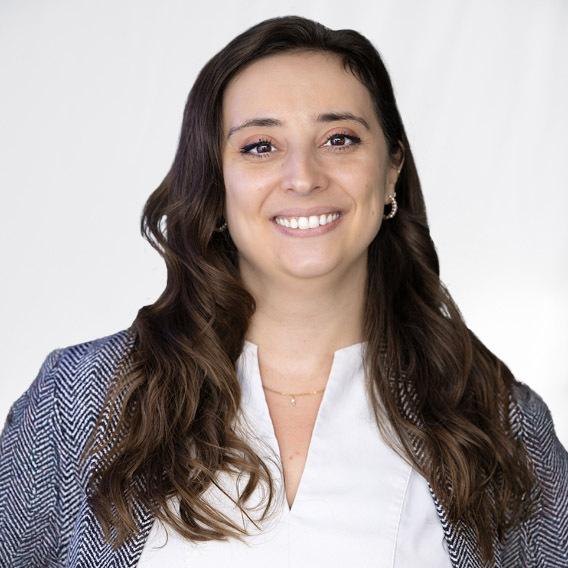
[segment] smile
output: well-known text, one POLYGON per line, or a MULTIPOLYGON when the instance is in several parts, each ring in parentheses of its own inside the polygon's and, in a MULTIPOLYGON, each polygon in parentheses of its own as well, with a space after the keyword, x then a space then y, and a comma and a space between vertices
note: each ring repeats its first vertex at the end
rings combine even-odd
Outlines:
POLYGON ((275 217, 274 222, 281 226, 288 228, 301 230, 312 229, 328 224, 338 219, 340 215, 337 211, 333 213, 318 215, 314 215, 307 217, 275 217))

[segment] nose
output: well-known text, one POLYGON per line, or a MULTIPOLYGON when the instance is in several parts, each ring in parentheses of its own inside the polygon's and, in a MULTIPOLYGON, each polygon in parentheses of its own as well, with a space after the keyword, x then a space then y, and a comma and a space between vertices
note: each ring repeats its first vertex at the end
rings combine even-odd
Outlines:
POLYGON ((327 184, 325 171, 317 156, 311 148, 298 147, 289 151, 283 163, 282 168, 283 168, 281 182, 283 191, 294 192, 298 194, 309 194, 313 191, 325 188, 327 184))

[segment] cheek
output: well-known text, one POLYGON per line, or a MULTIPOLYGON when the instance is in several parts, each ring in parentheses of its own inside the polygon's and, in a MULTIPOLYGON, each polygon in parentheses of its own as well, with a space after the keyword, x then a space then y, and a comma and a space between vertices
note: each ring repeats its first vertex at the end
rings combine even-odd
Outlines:
POLYGON ((386 186, 386 174, 379 160, 375 159, 373 153, 370 153, 361 159, 354 162, 347 167, 341 167, 334 171, 335 178, 340 184, 350 192, 357 201, 370 203, 378 199, 380 200, 384 194, 386 186))
POLYGON ((238 170, 229 168, 224 171, 225 199, 225 216, 229 221, 238 214, 239 210, 247 209, 247 196, 248 198, 247 185, 245 182, 244 177, 238 170))
POLYGON ((366 210, 366 214, 374 218, 382 212, 383 208, 386 187, 384 177, 380 173, 373 170, 361 179, 358 185, 358 192, 357 200, 366 210))
POLYGON ((379 230, 383 220, 385 192, 384 176, 380 175, 380 172, 373 170, 365 178, 360 180, 358 195, 354 196, 357 203, 358 212, 361 220, 361 238, 374 237, 379 230))
POLYGON ((263 176, 253 176, 247 171, 238 170, 224 173, 225 193, 225 215, 228 221, 232 218, 237 222, 249 224, 259 221, 264 218, 263 212, 264 204, 270 193, 271 186, 263 176))
POLYGON ((259 231, 265 230, 262 225, 262 205, 264 201, 264 194, 263 187, 259 186, 257 180, 251 180, 249 175, 232 172, 224 175, 225 189, 225 203, 224 216, 228 224, 229 232, 234 243, 240 253, 248 256, 258 245, 259 239, 259 231))
POLYGON ((249 184, 243 183, 237 184, 226 185, 225 194, 225 213, 227 220, 234 219, 235 222, 249 222, 258 217, 262 202, 262 192, 249 184))

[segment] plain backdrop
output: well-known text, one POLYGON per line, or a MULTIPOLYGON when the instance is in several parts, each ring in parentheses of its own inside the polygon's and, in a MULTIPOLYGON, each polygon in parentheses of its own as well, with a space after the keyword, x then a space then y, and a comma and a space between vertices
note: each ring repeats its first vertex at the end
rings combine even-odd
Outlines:
POLYGON ((185 99, 200 67, 235 35, 261 20, 278 15, 297 14, 313 18, 333 28, 353 28, 368 36, 380 51, 390 70, 423 185, 433 237, 440 255, 442 276, 472 330, 550 405, 562 443, 568 444, 568 179, 566 156, 568 149, 568 3, 564 0, 404 0, 281 2, 147 0, 0 0, 0 162, 1 216, 0 421, 13 401, 29 386, 49 351, 113 333, 129 326, 141 306, 152 302, 162 290, 166 275, 160 258, 139 235, 139 219, 144 202, 165 176, 175 153, 185 99))

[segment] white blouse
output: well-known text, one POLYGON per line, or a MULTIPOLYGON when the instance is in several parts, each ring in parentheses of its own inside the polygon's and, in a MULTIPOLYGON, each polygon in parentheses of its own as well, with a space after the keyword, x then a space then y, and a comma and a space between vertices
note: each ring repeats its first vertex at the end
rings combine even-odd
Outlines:
MULTIPOLYGON (((188 542, 172 529, 155 522, 145 545, 138 568, 196 568, 228 565, 232 568, 336 567, 415 568, 451 568, 442 528, 426 480, 385 444, 379 433, 366 393, 362 359, 363 343, 335 351, 332 368, 313 431, 304 471, 291 510, 286 502, 278 446, 261 382, 256 345, 247 341, 237 364, 237 373, 242 386, 241 419, 254 434, 252 442, 261 456, 267 460, 278 486, 278 499, 272 515, 256 529, 218 488, 210 488, 206 497, 216 503, 216 507, 245 527, 250 535, 245 543, 235 540, 198 543, 188 542)), ((236 480, 228 475, 219 480, 225 490, 234 495, 236 480)), ((262 503, 262 488, 252 497, 255 503, 262 503)), ((176 510, 177 501, 169 503, 176 510)))

